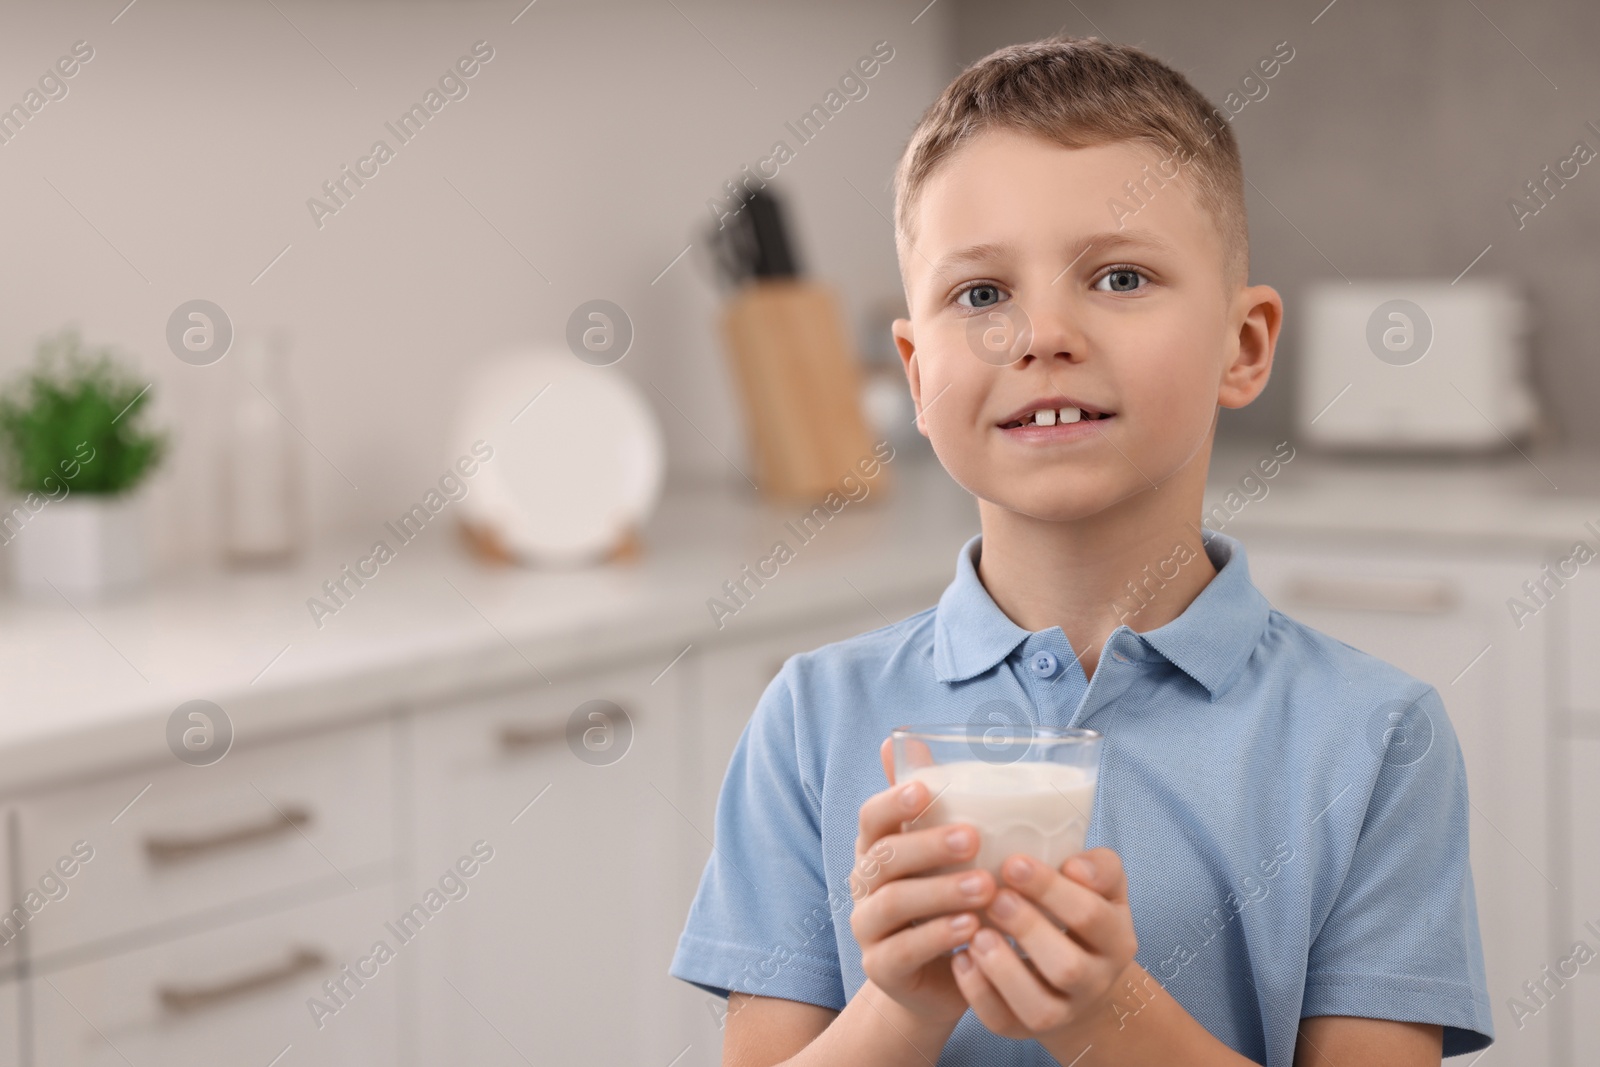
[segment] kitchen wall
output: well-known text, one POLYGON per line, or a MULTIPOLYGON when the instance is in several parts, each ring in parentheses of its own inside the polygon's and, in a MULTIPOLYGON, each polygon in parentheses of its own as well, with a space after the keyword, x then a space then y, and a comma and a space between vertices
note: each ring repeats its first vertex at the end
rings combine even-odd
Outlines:
MULTIPOLYGON (((461 374, 485 354, 513 344, 562 346, 568 314, 596 296, 618 302, 632 317, 637 337, 623 364, 663 422, 673 478, 739 479, 722 456, 745 467, 744 437, 716 326, 720 302, 702 236, 725 181, 770 155, 780 139, 795 152, 773 183, 786 196, 804 267, 835 285, 853 330, 877 301, 898 299, 888 179, 913 122, 950 74, 950 4, 923 13, 900 3, 668 2, 321 3, 110 0, 92 3, 8 5, 0 32, 0 105, 10 106, 81 39, 94 55, 0 152, 0 292, 0 374, 7 378, 31 361, 36 338, 76 320, 90 342, 117 344, 155 384, 154 421, 174 426, 179 445, 152 488, 149 529, 156 566, 171 573, 206 566, 217 554, 216 459, 231 361, 190 367, 166 349, 165 324, 178 304, 199 297, 218 303, 242 331, 281 325, 293 335, 293 376, 315 536, 364 533, 411 502, 445 468, 444 441, 461 374), (481 39, 494 55, 408 144, 385 130, 481 39), (881 40, 893 55, 813 140, 803 144, 785 126, 809 111, 881 40), (395 156, 318 226, 306 204, 384 138, 395 156)), ((595 433, 605 433, 608 412, 594 412, 595 433)))
POLYGON ((189 367, 168 352, 163 332, 173 308, 198 296, 220 303, 241 330, 288 329, 314 537, 361 536, 436 479, 458 381, 475 360, 511 344, 560 345, 570 311, 596 296, 622 304, 638 332, 624 365, 666 430, 673 481, 738 478, 749 458, 716 324, 720 304, 703 237, 723 181, 768 156, 780 138, 796 151, 779 175, 804 268, 835 285, 853 331, 877 326, 876 311, 901 299, 889 221, 891 169, 917 116, 960 66, 1003 44, 1063 29, 1137 43, 1172 62, 1218 102, 1281 40, 1296 56, 1235 119, 1249 175, 1254 279, 1278 285, 1289 304, 1277 375, 1257 405, 1224 415, 1225 440, 1288 433, 1298 348, 1297 297, 1313 278, 1429 274, 1496 273, 1524 283, 1534 303, 1536 382, 1564 439, 1595 447, 1600 431, 1583 409, 1600 387, 1600 366, 1582 318, 1599 283, 1600 181, 1587 166, 1521 229, 1506 202, 1583 140, 1600 149, 1593 41, 1600 10, 1573 0, 1517 9, 1503 0, 1462 3, 1175 3, 779 2, 509 0, 497 3, 101 1, 8 5, 0 41, 0 107, 19 100, 80 39, 94 49, 66 88, 0 149, 1 376, 28 363, 37 338, 69 322, 128 353, 155 386, 154 421, 174 427, 178 446, 151 488, 148 522, 157 569, 175 573, 209 565, 217 554, 217 454, 232 366, 189 367), (481 39, 494 58, 336 214, 315 220, 307 205, 481 39), (813 141, 802 145, 788 128, 882 40, 894 55, 813 141))
POLYGON ((1591 448, 1600 445, 1600 426, 1589 412, 1600 393, 1600 361, 1593 328, 1593 295, 1600 287, 1600 164, 1587 164, 1521 227, 1507 200, 1527 194, 1524 184, 1571 157, 1577 141, 1600 153, 1600 73, 1591 48, 1600 30, 1600 7, 1580 0, 1517 4, 1502 0, 1413 0, 1394 4, 1341 0, 1115 3, 1087 0, 1065 5, 1029 0, 1000 4, 955 0, 952 30, 958 58, 964 65, 1000 46, 1063 31, 1138 45, 1167 60, 1218 105, 1231 92, 1248 101, 1233 120, 1246 168, 1253 282, 1272 284, 1286 297, 1285 325, 1273 381, 1251 408, 1225 412, 1219 436, 1287 435, 1298 352, 1297 299, 1308 282, 1320 279, 1429 276, 1453 279, 1489 247, 1468 276, 1499 275, 1521 284, 1532 304, 1534 384, 1554 420, 1552 436, 1591 448), (1294 47, 1294 58, 1250 101, 1241 80, 1282 40, 1294 47))

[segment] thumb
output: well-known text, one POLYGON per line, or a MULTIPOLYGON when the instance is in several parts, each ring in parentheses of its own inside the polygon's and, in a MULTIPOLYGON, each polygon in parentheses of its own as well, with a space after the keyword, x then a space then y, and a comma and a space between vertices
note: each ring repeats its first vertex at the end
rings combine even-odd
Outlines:
POLYGON ((880 745, 880 757, 888 783, 892 786, 895 782, 893 762, 892 739, 887 736, 880 745))

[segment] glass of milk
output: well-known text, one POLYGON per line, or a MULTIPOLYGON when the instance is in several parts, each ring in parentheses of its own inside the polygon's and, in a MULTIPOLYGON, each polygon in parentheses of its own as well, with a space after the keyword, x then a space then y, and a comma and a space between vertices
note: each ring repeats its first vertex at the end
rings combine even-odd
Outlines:
POLYGON ((1083 850, 1094 804, 1102 735, 1095 730, 1013 724, 960 724, 900 727, 891 732, 896 784, 919 780, 927 785, 931 801, 913 818, 902 823, 903 831, 953 823, 970 824, 979 834, 979 848, 973 859, 936 868, 924 873, 937 874, 974 868, 989 869, 998 887, 1007 884, 1000 874, 1003 861, 1015 853, 1026 853, 1057 871, 1068 857, 1083 850))

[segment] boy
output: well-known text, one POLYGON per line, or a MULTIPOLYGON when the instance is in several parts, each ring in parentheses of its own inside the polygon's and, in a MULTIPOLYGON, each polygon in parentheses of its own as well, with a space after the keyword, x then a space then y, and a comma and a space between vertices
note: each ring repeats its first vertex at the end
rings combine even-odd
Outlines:
POLYGON ((1251 583, 1239 541, 1198 526, 1216 415, 1252 402, 1267 382, 1283 307, 1273 288, 1247 285, 1248 252, 1240 157, 1229 126, 1181 75, 1133 47, 1061 37, 1001 49, 962 72, 919 121, 896 173, 896 240, 910 314, 892 327, 924 433, 951 476, 977 498, 982 533, 967 542, 939 605, 875 631, 790 658, 762 696, 732 758, 718 803, 715 842, 670 973, 728 998, 723 1057, 727 1064, 923 1065, 1421 1065, 1486 1047, 1493 1038, 1469 866, 1465 766, 1436 689, 1273 610, 1251 583), (932 800, 920 782, 894 789, 886 737, 894 726, 996 720, 1097 729, 1105 738, 1087 850, 1054 869, 1014 855, 999 886, 988 872, 924 873, 975 853, 973 827, 899 829, 932 800), (981 914, 1027 953, 976 923, 981 914))

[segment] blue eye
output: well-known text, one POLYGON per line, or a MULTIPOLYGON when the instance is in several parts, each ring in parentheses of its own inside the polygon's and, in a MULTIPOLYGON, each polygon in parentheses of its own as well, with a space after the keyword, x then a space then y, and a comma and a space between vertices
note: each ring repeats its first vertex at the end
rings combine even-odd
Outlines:
POLYGON ((974 294, 974 303, 966 304, 961 305, 979 309, 990 306, 999 301, 999 288, 991 284, 979 283, 965 289, 958 293, 956 299, 958 303, 962 303, 962 298, 970 294, 974 294))
POLYGON ((1095 288, 1100 291, 1121 292, 1132 292, 1138 289, 1137 279, 1144 278, 1148 280, 1142 272, 1134 268, 1128 267, 1117 267, 1109 271, 1096 282, 1095 288), (1108 281, 1112 283, 1110 289, 1102 288, 1101 283, 1108 281))

